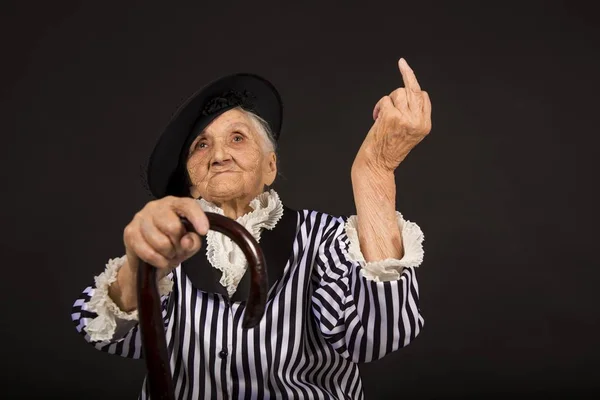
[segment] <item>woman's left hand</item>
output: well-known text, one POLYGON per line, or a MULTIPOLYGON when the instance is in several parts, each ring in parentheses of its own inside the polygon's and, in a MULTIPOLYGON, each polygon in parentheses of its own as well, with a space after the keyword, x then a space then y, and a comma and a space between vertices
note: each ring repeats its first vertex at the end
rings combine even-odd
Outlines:
POLYGON ((386 173, 393 172, 413 148, 425 138, 431 130, 431 103, 428 93, 422 90, 413 71, 402 57, 398 64, 405 86, 397 89, 380 99, 373 111, 374 124, 368 133, 356 157, 354 166, 386 173))

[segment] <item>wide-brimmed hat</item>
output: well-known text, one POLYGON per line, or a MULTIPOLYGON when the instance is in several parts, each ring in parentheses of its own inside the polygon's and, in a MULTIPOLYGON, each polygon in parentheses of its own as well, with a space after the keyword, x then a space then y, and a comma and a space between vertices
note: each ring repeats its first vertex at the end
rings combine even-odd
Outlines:
POLYGON ((161 198, 168 195, 183 196, 187 194, 187 183, 185 171, 185 166, 187 159, 187 151, 193 140, 207 125, 224 112, 239 106, 258 115, 268 123, 275 139, 279 138, 281 128, 283 107, 280 95, 272 83, 258 75, 247 73, 238 73, 219 78, 205 86, 190 97, 175 113, 159 138, 150 157, 146 171, 148 187, 155 198, 161 198))

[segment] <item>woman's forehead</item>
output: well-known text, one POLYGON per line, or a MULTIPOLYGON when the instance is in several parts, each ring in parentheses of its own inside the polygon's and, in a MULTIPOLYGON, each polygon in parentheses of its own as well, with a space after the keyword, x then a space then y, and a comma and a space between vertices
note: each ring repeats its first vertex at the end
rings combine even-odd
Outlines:
POLYGON ((254 127, 251 120, 244 112, 235 109, 233 110, 228 110, 213 120, 199 135, 212 134, 230 130, 233 128, 244 127, 253 130, 254 127))

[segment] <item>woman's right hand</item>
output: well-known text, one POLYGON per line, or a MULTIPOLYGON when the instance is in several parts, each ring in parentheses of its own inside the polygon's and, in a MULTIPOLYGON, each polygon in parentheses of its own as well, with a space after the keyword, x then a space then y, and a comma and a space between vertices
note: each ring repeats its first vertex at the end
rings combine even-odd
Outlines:
POLYGON ((196 199, 168 196, 160 199, 148 202, 143 209, 136 213, 131 222, 125 227, 123 236, 127 259, 131 272, 137 272, 140 259, 157 268, 159 280, 167 275, 181 263, 194 255, 201 247, 201 237, 197 234, 206 235, 210 223, 196 199), (198 234, 191 232, 187 232, 179 217, 186 217, 193 226, 198 234))
POLYGON ((162 279, 181 263, 194 255, 201 247, 201 239, 199 235, 207 235, 210 223, 196 199, 168 196, 161 199, 148 202, 143 209, 136 213, 131 222, 125 227, 123 237, 126 250, 126 260, 124 264, 119 270, 116 281, 109 288, 109 296, 123 312, 131 312, 137 308, 137 276, 140 260, 144 261, 158 269, 157 280, 162 279), (197 233, 187 232, 179 216, 186 217, 194 227, 197 233))

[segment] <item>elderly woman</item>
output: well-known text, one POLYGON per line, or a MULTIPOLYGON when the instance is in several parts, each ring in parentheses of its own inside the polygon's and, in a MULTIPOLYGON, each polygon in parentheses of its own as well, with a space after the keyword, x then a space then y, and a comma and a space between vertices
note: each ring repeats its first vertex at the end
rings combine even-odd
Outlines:
MULTIPOLYGON (((419 333, 424 323, 419 308, 419 292, 415 270, 423 260, 422 231, 395 209, 396 193, 394 171, 407 155, 431 130, 431 103, 404 58, 398 65, 405 85, 382 98, 373 109, 374 122, 352 164, 351 175, 357 216, 337 217, 310 210, 295 211, 283 205, 277 193, 269 189, 277 175, 276 143, 281 129, 282 103, 276 90, 269 82, 255 75, 237 74, 216 80, 192 96, 177 112, 156 144, 148 168, 148 184, 156 199, 146 204, 124 229, 125 256, 109 260, 105 269, 74 303, 72 317, 79 332, 99 350, 131 358, 142 358, 138 325, 136 275, 141 259, 159 269, 159 286, 171 370, 177 399, 250 398, 363 399, 358 364, 378 359, 410 343, 419 333), (259 241, 265 255, 270 284, 265 314, 257 327, 246 330, 240 325, 249 284, 246 261, 240 249, 227 237, 210 229, 205 212, 219 213, 239 222, 259 241), (187 232, 179 217, 186 217, 198 233, 187 232), (201 235, 206 237, 206 251, 201 253, 201 235)), ((148 398, 148 384, 144 383, 140 398, 148 398)))

